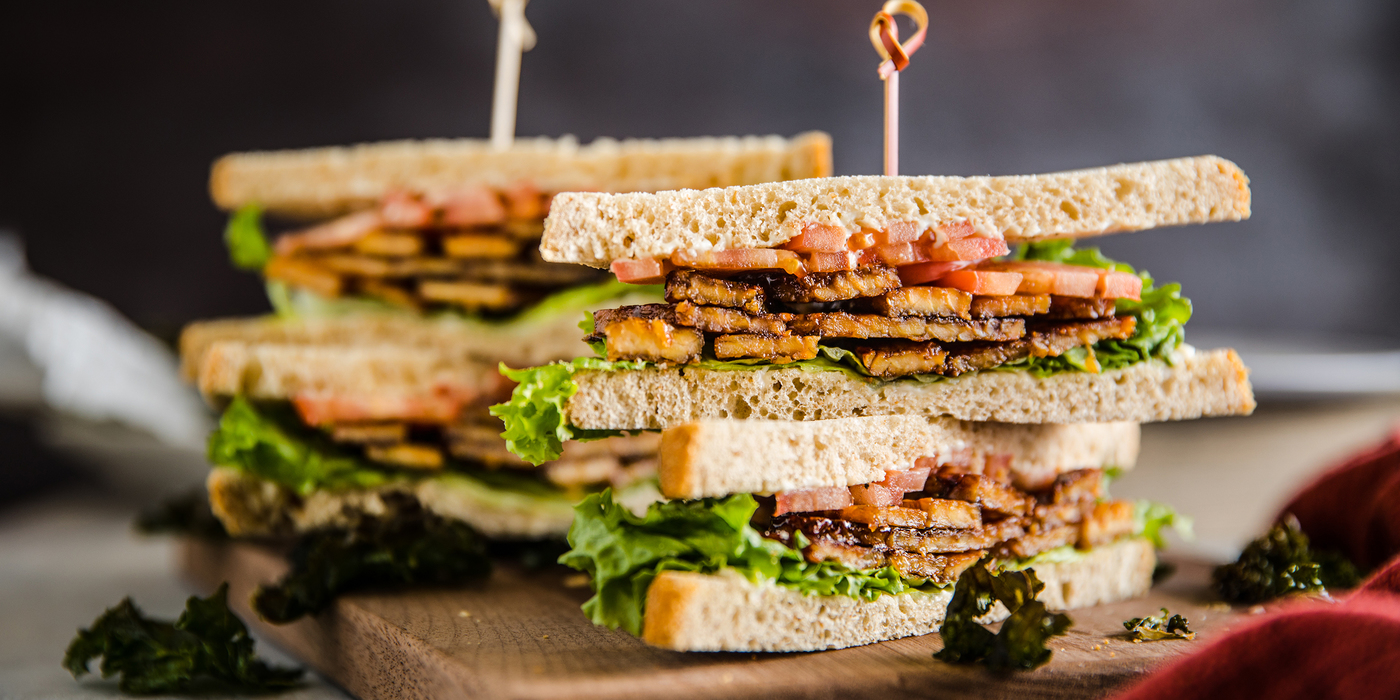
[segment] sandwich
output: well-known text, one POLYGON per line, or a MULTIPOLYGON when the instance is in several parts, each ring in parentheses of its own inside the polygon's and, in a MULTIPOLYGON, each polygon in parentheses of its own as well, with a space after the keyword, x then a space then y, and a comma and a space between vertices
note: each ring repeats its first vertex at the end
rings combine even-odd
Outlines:
POLYGON ((296 537, 409 511, 461 523, 494 540, 562 539, 572 519, 572 505, 587 494, 608 487, 644 503, 654 498, 656 435, 638 435, 579 445, 545 465, 530 464, 509 453, 488 407, 508 396, 513 384, 496 370, 500 361, 545 363, 588 352, 576 326, 582 313, 603 303, 659 300, 659 289, 622 284, 605 273, 540 260, 536 246, 553 194, 562 190, 622 191, 741 184, 830 173, 830 142, 826 134, 810 133, 793 138, 765 137, 617 141, 521 140, 504 152, 474 140, 407 142, 224 156, 214 164, 209 188, 216 204, 232 213, 226 237, 234 263, 263 275, 276 316, 207 321, 190 325, 181 336, 182 372, 223 415, 210 443, 209 497, 213 511, 234 536, 296 537), (311 222, 267 241, 263 215, 311 222))
MULTIPOLYGON (((460 332, 462 346, 489 358, 525 351, 527 360, 570 358, 586 351, 574 333, 580 311, 623 296, 655 298, 655 292, 625 285, 586 267, 546 263, 538 255, 538 240, 554 194, 566 190, 614 192, 736 185, 830 174, 830 138, 815 131, 786 140, 777 136, 617 141, 604 138, 583 146, 570 139, 521 139, 505 151, 478 140, 395 142, 293 151, 230 154, 217 160, 212 169, 209 192, 217 205, 233 213, 225 235, 234 265, 259 273, 266 281, 268 296, 281 319, 322 320, 321 328, 308 328, 305 334, 324 334, 326 324, 369 337, 402 329, 355 328, 364 319, 385 316, 427 318, 460 332), (289 222, 313 220, 310 226, 292 226, 269 244, 264 229, 264 214, 289 222)), ((232 335, 289 333, 260 319, 223 327, 232 335)))
MULTIPOLYGON (((1000 570, 1033 569, 1045 586, 1041 599, 1051 610, 1065 610, 1137 597, 1150 588, 1161 527, 1174 521, 1174 513, 1154 504, 1112 500, 1106 487, 1110 477, 1132 467, 1137 456, 1138 426, 1132 423, 1028 425, 971 422, 919 416, 878 416, 807 421, 703 420, 662 432, 659 484, 667 502, 653 505, 642 515, 607 492, 588 496, 578 507, 563 563, 589 573, 595 594, 583 607, 594 623, 626 629, 654 646, 683 651, 807 651, 846 647, 938 631, 960 575, 974 565, 1000 570)), ((1005 609, 995 609, 990 619, 1005 618, 1005 609)))
POLYGON ((596 312, 587 339, 597 355, 510 373, 521 385, 509 403, 492 410, 506 420, 506 437, 518 455, 537 461, 552 458, 564 440, 634 430, 657 430, 711 418, 815 419, 887 414, 915 414, 1012 423, 1145 422, 1250 413, 1255 405, 1244 365, 1233 350, 1198 351, 1183 342, 1192 306, 1176 284, 1157 285, 1150 275, 1073 244, 1075 238, 1164 226, 1239 220, 1249 216, 1249 183, 1237 165, 1207 156, 1033 176, 989 177, 835 177, 737 187, 641 194, 566 193, 555 198, 540 249, 545 260, 608 268, 626 283, 665 284, 665 303, 626 305, 596 312))
POLYGON ((596 623, 623 627, 653 644, 678 650, 797 651, 849 646, 938 630, 955 581, 968 568, 1032 569, 1046 585, 1039 598, 1052 610, 1121 600, 1147 591, 1163 524, 1178 522, 1168 507, 1112 500, 1105 489, 1108 477, 1133 463, 1138 423, 1251 413, 1255 404, 1245 368, 1233 350, 1198 351, 1183 341, 1192 306, 1180 291, 1074 240, 1119 231, 1247 219, 1250 209, 1249 181, 1234 163, 1207 156, 1033 176, 997 177, 846 177, 648 194, 568 193, 555 198, 541 242, 542 259, 610 269, 624 283, 664 284, 665 301, 595 311, 583 324, 595 356, 504 372, 518 383, 509 402, 493 407, 512 452, 534 463, 556 458, 570 441, 660 431, 660 502, 639 515, 601 492, 579 504, 563 562, 589 573, 595 593, 584 609, 596 623))

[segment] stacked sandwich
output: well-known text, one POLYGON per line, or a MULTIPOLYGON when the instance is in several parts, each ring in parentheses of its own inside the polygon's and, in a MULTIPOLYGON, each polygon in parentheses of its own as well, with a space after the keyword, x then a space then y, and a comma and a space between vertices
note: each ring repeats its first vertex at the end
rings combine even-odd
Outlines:
POLYGON ((544 260, 610 268, 624 282, 665 284, 665 303, 625 305, 595 313, 588 337, 598 356, 507 373, 520 382, 510 402, 492 409, 505 419, 511 450, 535 463, 558 457, 565 442, 635 431, 661 431, 660 490, 670 501, 640 514, 599 493, 579 505, 564 562, 591 573, 596 594, 584 608, 597 623, 626 627, 652 644, 682 650, 805 650, 848 646, 937 630, 956 580, 967 568, 1033 569, 1047 585, 1040 599, 1056 610, 1139 596, 1150 586, 1157 532, 1168 510, 1111 499, 1105 487, 1113 473, 1133 466, 1139 422, 1251 413, 1254 403, 1245 368, 1232 350, 1197 351, 1182 341, 1191 308, 1177 285, 1164 285, 1071 240, 1105 233, 1247 218, 1250 200, 1247 179, 1234 164, 1212 156, 1033 176, 1001 177, 848 177, 648 194, 565 193, 553 201, 541 247, 544 260))
POLYGON ((284 535, 355 526, 364 519, 425 512, 503 539, 561 537, 570 525, 573 504, 585 494, 609 486, 644 501, 653 498, 657 436, 648 435, 581 444, 539 469, 508 453, 488 406, 508 396, 512 386, 496 369, 498 362, 547 362, 588 352, 578 337, 577 319, 589 308, 657 299, 660 290, 620 284, 605 274, 539 260, 537 241, 554 193, 568 189, 610 192, 742 184, 830 173, 829 138, 816 132, 789 139, 770 137, 620 141, 523 140, 501 152, 480 141, 403 142, 298 151, 229 155, 215 163, 211 179, 213 200, 233 214, 226 235, 234 263, 264 275, 277 316, 193 324, 180 339, 185 373, 224 413, 210 443, 209 497, 215 513, 233 535, 284 535), (308 227, 290 229, 269 243, 263 231, 262 215, 316 220, 308 227))

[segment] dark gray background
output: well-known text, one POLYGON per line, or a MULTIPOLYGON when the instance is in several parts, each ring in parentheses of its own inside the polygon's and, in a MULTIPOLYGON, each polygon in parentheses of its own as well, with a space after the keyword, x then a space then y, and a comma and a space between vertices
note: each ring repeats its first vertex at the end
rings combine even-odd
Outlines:
MULTIPOLYGON (((1237 161, 1253 179, 1255 217, 1246 223, 1121 235, 1104 242, 1110 252, 1183 284, 1197 303, 1197 326, 1400 336, 1395 320, 1399 165, 1396 129, 1400 15, 1384 0, 983 0, 927 3, 934 21, 929 42, 903 77, 903 172, 950 174, 1026 173, 1212 152, 1237 161)), ((496 25, 485 0, 306 0, 142 3, 68 2, 10 4, 0 28, 0 224, 24 235, 37 270, 109 300, 140 323, 168 336, 188 319, 266 309, 257 280, 228 268, 219 237, 223 218, 208 202, 204 181, 212 158, 232 150, 300 147, 405 137, 484 136, 488 130, 496 25)), ((657 136, 828 131, 834 136, 838 174, 877 173, 881 166, 881 89, 865 27, 879 3, 826 0, 534 0, 526 10, 541 43, 524 57, 519 134, 657 136)))

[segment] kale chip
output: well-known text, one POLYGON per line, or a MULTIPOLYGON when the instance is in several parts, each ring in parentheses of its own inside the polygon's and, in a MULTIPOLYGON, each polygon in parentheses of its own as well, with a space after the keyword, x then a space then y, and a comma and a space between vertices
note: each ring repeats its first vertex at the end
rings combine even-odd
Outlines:
POLYGON ((135 522, 136 530, 144 534, 182 534, 213 540, 223 540, 229 537, 223 525, 212 513, 205 490, 201 487, 179 496, 164 501, 152 508, 142 511, 135 522))
POLYGON ((291 570, 275 585, 256 589, 251 606, 263 619, 280 625, 325 610, 342 592, 378 586, 416 584, 454 584, 489 576, 491 569, 486 540, 465 523, 444 519, 421 510, 384 518, 364 518, 352 528, 312 532, 301 537, 290 554, 291 570))
POLYGON ((245 692, 270 692, 295 686, 303 671, 273 667, 256 657, 247 628, 228 608, 226 582, 210 598, 189 597, 185 610, 174 624, 149 618, 128 598, 101 614, 88 629, 81 629, 68 648, 62 664, 77 678, 89 672, 89 661, 101 656, 100 669, 103 679, 120 674, 119 689, 126 694, 178 693, 206 686, 245 692))
POLYGON ((1189 621, 1181 614, 1170 615, 1168 608, 1161 608, 1161 616, 1151 616, 1129 619, 1122 624, 1132 634, 1134 643, 1167 639, 1180 639, 1191 640, 1195 639, 1195 633, 1189 629, 1189 621))
POLYGON ((1361 577, 1355 566, 1343 556, 1330 552, 1321 552, 1311 549, 1308 537, 1301 530, 1297 519, 1289 514, 1263 536, 1247 545, 1236 562, 1218 567, 1213 572, 1213 588, 1224 600, 1235 603, 1254 604, 1274 599, 1292 593, 1325 593, 1327 589, 1351 588, 1358 584, 1361 577))
POLYGON ((940 632, 945 646, 933 657, 946 662, 967 664, 981 662, 994 671, 1035 668, 1048 662, 1053 654, 1045 643, 1052 637, 1064 634, 1073 621, 1065 614, 1050 614, 1042 603, 1034 598, 1044 587, 1032 569, 994 573, 979 563, 969 568, 959 577, 940 632), (998 600, 1012 613, 995 634, 976 622, 988 613, 998 600))

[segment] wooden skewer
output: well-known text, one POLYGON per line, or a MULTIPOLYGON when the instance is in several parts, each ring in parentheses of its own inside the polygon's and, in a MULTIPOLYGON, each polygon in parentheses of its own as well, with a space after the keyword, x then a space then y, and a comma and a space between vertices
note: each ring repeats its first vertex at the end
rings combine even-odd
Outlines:
POLYGON ((872 21, 869 32, 872 43, 883 60, 877 72, 885 83, 885 174, 891 176, 898 175, 898 124, 899 72, 909 65, 909 56, 921 47, 926 35, 928 20, 927 11, 916 0, 888 0, 872 21), (907 42, 900 44, 898 36, 898 28, 894 20, 894 14, 903 14, 913 19, 916 25, 916 32, 907 42))
POLYGON ((511 148, 514 136, 521 60, 521 54, 533 48, 537 37, 523 15, 527 0, 488 0, 500 19, 497 62, 493 98, 493 105, 490 137, 493 148, 503 150, 511 148))

